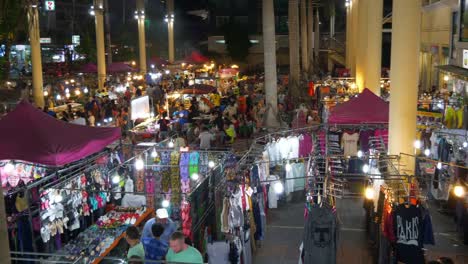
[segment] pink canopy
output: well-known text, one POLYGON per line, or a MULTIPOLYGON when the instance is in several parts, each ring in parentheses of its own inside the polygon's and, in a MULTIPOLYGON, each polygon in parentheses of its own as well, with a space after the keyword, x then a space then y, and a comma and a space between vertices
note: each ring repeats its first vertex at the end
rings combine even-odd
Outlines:
POLYGON ((190 62, 188 63, 200 64, 204 63, 209 62, 209 60, 208 58, 204 56, 200 53, 196 51, 193 51, 186 59, 185 57, 185 61, 190 62))
POLYGON ((13 111, 0 120, 0 160, 19 160, 39 164, 51 166, 62 166, 81 159, 98 152, 102 150, 108 145, 120 138, 121 132, 119 128, 96 128, 72 124, 58 120, 41 111, 26 101, 21 101, 13 111))
POLYGON ((353 98, 347 102, 337 106, 332 110, 327 123, 334 124, 350 124, 373 123, 388 123, 389 119, 389 104, 366 88, 358 97, 353 98))
POLYGON ((133 72, 137 70, 124 62, 114 62, 116 63, 111 63, 111 64, 107 66, 107 72, 112 73, 131 72, 133 72))
POLYGON ((80 68, 79 72, 86 73, 96 73, 97 71, 97 66, 93 63, 88 63, 84 65, 80 68))

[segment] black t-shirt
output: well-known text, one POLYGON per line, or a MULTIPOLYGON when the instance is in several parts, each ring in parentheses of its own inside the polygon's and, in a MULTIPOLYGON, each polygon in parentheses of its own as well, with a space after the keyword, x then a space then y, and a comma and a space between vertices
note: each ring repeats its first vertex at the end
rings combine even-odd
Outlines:
POLYGON ((397 260, 406 264, 424 264, 425 262, 422 248, 423 226, 423 222, 421 209, 413 205, 406 208, 405 205, 400 205, 395 209, 394 216, 394 230, 397 241, 396 246, 396 252, 397 260))
POLYGON ((169 121, 165 119, 160 119, 159 121, 158 119, 158 123, 160 126, 160 131, 168 131, 168 127, 169 121))

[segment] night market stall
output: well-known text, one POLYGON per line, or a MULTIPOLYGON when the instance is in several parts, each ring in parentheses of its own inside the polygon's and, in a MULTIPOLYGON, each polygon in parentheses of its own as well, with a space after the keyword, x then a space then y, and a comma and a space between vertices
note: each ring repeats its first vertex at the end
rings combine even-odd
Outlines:
POLYGON ((71 124, 54 119, 23 100, 12 112, 0 120, 2 130, 0 156, 2 163, 0 174, 8 218, 11 252, 32 252, 53 253, 74 237, 79 229, 83 230, 102 214, 102 209, 107 202, 106 198, 107 185, 105 181, 107 167, 120 160, 117 153, 106 147, 120 139, 120 130, 115 128, 94 128, 71 124))

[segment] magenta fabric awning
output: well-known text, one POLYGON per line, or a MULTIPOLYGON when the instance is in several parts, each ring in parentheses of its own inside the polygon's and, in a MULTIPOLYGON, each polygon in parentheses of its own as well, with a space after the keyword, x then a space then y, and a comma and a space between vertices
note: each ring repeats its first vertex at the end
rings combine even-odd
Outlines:
POLYGON ((328 124, 351 124, 374 123, 388 123, 389 119, 389 104, 366 88, 359 96, 351 99, 347 102, 337 106, 332 110, 328 120, 328 124))
POLYGON ((121 137, 121 132, 119 128, 98 128, 72 124, 58 120, 52 117, 25 101, 21 101, 13 111, 0 120, 0 160, 17 160, 51 166, 62 166, 81 159, 98 152, 121 137))

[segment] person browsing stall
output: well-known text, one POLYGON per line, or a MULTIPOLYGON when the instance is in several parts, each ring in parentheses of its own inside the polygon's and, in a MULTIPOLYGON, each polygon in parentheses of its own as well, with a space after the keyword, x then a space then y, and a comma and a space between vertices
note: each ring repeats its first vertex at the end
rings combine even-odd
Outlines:
POLYGON ((161 240, 161 236, 164 232, 164 228, 162 224, 158 223, 154 223, 151 228, 153 237, 142 238, 142 242, 144 246, 146 256, 146 260, 155 261, 159 261, 163 260, 168 250, 168 243, 161 240))
POLYGON ((142 236, 142 238, 152 238, 153 236, 152 231, 152 227, 154 223, 160 223, 164 227, 164 231, 162 235, 160 236, 160 240, 164 241, 168 243, 172 234, 177 230, 176 226, 174 222, 169 218, 168 213, 166 209, 161 208, 161 209, 156 210, 156 217, 151 219, 147 221, 143 229, 142 236))
POLYGON ((129 227, 128 227, 125 233, 125 238, 130 247, 127 254, 127 259, 131 259, 134 257, 140 257, 138 258, 144 259, 145 257, 145 253, 143 244, 140 241, 140 235, 138 230, 135 226, 131 226, 129 227))
POLYGON ((170 241, 170 248, 166 256, 166 261, 169 263, 189 263, 193 264, 204 263, 203 258, 200 252, 195 248, 185 243, 185 239, 184 235, 180 232, 176 232, 172 234, 170 241))

